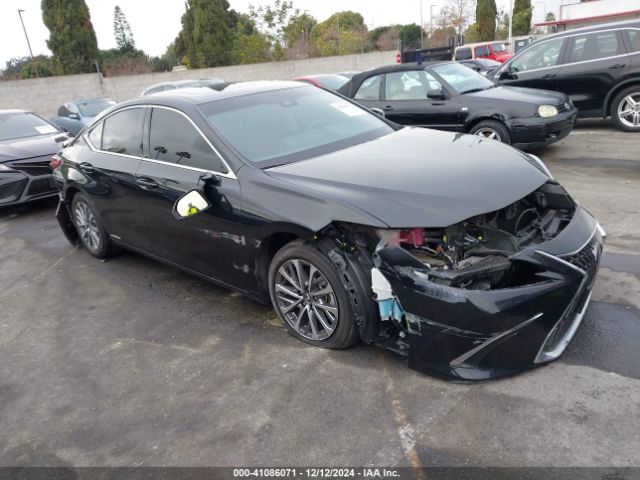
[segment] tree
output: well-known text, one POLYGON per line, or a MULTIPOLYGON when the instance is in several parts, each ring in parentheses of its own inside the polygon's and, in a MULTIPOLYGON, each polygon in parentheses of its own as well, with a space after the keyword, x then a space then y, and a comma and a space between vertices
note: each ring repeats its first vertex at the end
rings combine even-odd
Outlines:
POLYGON ((546 14, 545 21, 548 22, 552 22, 556 20, 555 14, 553 12, 549 12, 546 14))
POLYGON ((448 0, 448 4, 441 9, 439 18, 440 28, 444 28, 453 27, 458 35, 461 35, 472 21, 473 8, 472 7, 472 0, 448 0))
POLYGON ((286 43, 287 53, 287 58, 309 58, 313 52, 311 41, 311 32, 317 23, 317 19, 305 12, 291 17, 288 24, 284 28, 284 39, 286 43))
POLYGON ((398 46, 399 32, 402 27, 399 25, 388 26, 378 27, 369 33, 369 42, 372 48, 382 51, 397 50, 398 46))
POLYGON ((513 14, 512 30, 514 36, 526 35, 530 33, 531 25, 532 11, 531 0, 515 0, 513 14))
POLYGON ((279 60, 284 58, 287 44, 287 28, 295 18, 301 16, 299 9, 294 9, 292 0, 275 0, 273 5, 261 6, 257 8, 252 5, 249 6, 249 14, 254 21, 257 27, 266 37, 269 41, 271 45, 272 56, 274 60, 279 60))
POLYGON ((314 47, 320 56, 338 55, 355 53, 364 51, 368 31, 361 14, 351 11, 343 11, 334 14, 323 22, 317 24, 312 30, 311 35, 314 47))
POLYGON ((428 48, 440 47, 447 46, 450 38, 456 36, 456 31, 454 27, 446 27, 444 28, 437 28, 433 30, 426 43, 428 48))
POLYGON ((92 25, 88 8, 84 0, 42 0, 41 5, 44 23, 50 31, 50 36, 46 44, 52 52, 56 71, 62 74, 72 74, 94 71, 93 62, 99 57, 95 32, 92 25))
POLYGON ((496 31, 496 24, 497 8, 495 0, 477 0, 476 10, 477 40, 470 40, 466 35, 466 41, 487 41, 494 40, 496 31))
POLYGON ((114 16, 113 25, 115 38, 117 47, 122 51, 131 51, 135 49, 135 43, 130 26, 123 12, 117 4, 114 9, 114 16))
POLYGON ((482 41, 480 34, 478 23, 472 23, 467 29, 464 33, 464 38, 466 43, 471 43, 478 42, 482 41))
POLYGON ((246 14, 236 14, 236 33, 234 39, 231 55, 233 64, 246 64, 264 62, 269 60, 270 43, 266 36, 258 31, 251 16, 246 14))
POLYGON ((404 25, 399 29, 398 35, 403 45, 407 46, 411 46, 415 48, 420 47, 421 43, 422 34, 422 30, 420 26, 414 23, 410 24, 404 25))
POLYGON ((191 68, 203 68, 230 64, 234 33, 232 27, 232 17, 227 0, 186 0, 186 10, 181 19, 182 28, 175 41, 175 53, 183 64, 191 68))
POLYGON ((496 16, 496 22, 497 26, 496 30, 495 39, 499 40, 503 40, 508 39, 509 33, 509 15, 501 9, 498 12, 496 16))

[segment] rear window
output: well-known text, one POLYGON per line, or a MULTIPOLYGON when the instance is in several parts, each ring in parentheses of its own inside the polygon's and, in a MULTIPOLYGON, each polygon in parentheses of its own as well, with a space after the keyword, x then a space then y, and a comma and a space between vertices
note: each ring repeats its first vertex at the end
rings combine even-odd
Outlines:
POLYGON ((472 52, 471 48, 460 48, 456 50, 455 55, 455 59, 458 60, 464 60, 471 59, 472 57, 472 52))
POLYGON ((582 35, 578 35, 571 38, 567 62, 570 63, 593 60, 614 56, 620 53, 620 48, 616 31, 608 31, 582 35))
POLYGON ((486 46, 475 47, 475 53, 476 57, 484 57, 489 56, 489 48, 490 47, 486 46))
POLYGON ((629 29, 624 31, 625 35, 626 35, 629 46, 631 52, 640 52, 640 30, 633 30, 629 29))
POLYGON ((368 78, 362 83, 354 97, 357 100, 379 100, 380 94, 380 87, 381 83, 382 75, 376 75, 368 78))

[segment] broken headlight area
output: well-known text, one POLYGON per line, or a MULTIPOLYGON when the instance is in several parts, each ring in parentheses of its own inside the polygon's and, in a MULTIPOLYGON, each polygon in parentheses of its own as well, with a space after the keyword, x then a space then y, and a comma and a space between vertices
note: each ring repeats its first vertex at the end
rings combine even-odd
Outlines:
POLYGON ((509 375, 554 359, 560 355, 577 329, 587 305, 599 261, 603 240, 602 232, 594 218, 584 209, 576 205, 558 183, 550 182, 511 205, 443 228, 412 228, 400 230, 377 230, 371 271, 371 284, 379 315, 377 337, 371 341, 409 357, 409 366, 417 370, 460 379, 479 380, 509 375))
POLYGON ((576 206, 560 185, 550 182, 528 196, 502 209, 474 217, 454 225, 443 228, 414 228, 402 230, 381 230, 377 232, 380 239, 377 249, 393 246, 400 246, 423 264, 425 277, 434 283, 458 288, 484 290, 496 288, 506 288, 544 281, 537 275, 543 271, 533 265, 510 260, 513 256, 525 248, 551 240, 557 236, 571 221, 576 206))

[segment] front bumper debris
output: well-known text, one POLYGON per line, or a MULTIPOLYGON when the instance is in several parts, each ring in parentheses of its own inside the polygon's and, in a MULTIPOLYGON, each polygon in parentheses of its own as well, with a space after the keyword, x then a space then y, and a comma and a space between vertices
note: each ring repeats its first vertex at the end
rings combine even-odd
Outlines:
POLYGON ((566 137, 573 129, 576 123, 577 115, 577 109, 574 107, 558 114, 557 116, 548 119, 537 117, 512 119, 509 123, 512 145, 524 150, 539 148, 552 144, 566 137))
POLYGON ((538 282, 526 285, 490 290, 475 290, 452 287, 430 281, 428 268, 405 250, 399 247, 387 247, 377 251, 376 266, 388 281, 404 312, 407 329, 406 341, 409 367, 419 371, 456 379, 481 380, 507 376, 553 360, 560 356, 577 330, 588 304, 600 261, 604 238, 604 233, 590 213, 578 206, 572 220, 562 232, 552 240, 526 248, 510 257, 511 262, 529 262, 542 272, 538 282))

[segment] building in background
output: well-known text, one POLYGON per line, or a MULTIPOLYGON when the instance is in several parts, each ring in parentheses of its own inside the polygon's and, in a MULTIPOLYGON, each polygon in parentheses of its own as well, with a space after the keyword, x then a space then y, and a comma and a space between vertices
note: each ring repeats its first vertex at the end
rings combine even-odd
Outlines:
POLYGON ((533 27, 546 29, 548 33, 618 21, 636 19, 640 19, 640 0, 563 0, 560 9, 558 19, 553 21, 537 23, 533 27))

